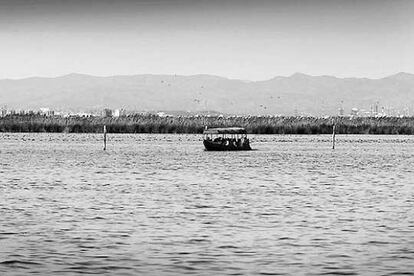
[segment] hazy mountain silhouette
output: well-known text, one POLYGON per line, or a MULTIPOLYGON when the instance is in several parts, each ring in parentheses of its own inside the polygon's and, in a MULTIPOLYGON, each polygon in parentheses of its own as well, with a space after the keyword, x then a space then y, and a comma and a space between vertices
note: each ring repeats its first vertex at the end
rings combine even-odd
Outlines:
POLYGON ((16 80, 0 80, 0 106, 6 105, 10 108, 35 109, 42 107, 47 107, 59 109, 68 109, 123 108, 137 110, 175 110, 192 111, 215 110, 225 113, 248 114, 294 114, 296 109, 298 113, 315 115, 332 114, 337 114, 341 101, 346 113, 353 107, 367 109, 378 101, 380 107, 403 109, 414 107, 414 74, 400 73, 380 79, 354 78, 338 78, 331 76, 310 76, 305 74, 297 73, 287 77, 276 77, 271 80, 251 82, 208 75, 181 76, 175 75, 143 75, 100 77, 78 74, 71 74, 54 78, 31 78, 16 80))

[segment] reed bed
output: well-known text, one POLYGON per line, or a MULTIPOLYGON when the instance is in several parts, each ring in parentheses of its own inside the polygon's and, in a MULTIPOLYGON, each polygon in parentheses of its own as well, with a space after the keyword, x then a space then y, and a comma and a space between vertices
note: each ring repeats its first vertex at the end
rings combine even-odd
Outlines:
POLYGON ((382 117, 378 118, 370 117, 328 117, 330 118, 279 116, 232 116, 224 117, 220 116, 214 117, 201 116, 183 117, 160 117, 156 115, 136 115, 113 118, 95 117, 82 117, 76 116, 66 117, 54 116, 50 117, 39 115, 10 115, 0 118, 0 132, 56 132, 79 133, 101 133, 105 124, 109 133, 202 133, 205 127, 225 127, 234 126, 245 127, 248 133, 255 134, 332 134, 332 124, 336 123, 336 133, 341 134, 404 134, 409 135, 414 134, 414 117, 382 117))

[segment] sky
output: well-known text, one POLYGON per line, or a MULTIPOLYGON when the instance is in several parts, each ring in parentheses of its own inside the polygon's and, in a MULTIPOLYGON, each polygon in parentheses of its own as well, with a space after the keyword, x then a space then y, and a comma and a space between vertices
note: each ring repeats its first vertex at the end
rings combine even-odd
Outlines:
POLYGON ((339 77, 358 77, 379 78, 400 72, 414 73, 414 0, 323 0, 283 1, 257 0, 253 1, 237 0, 116 0, 0 0, 0 78, 52 77, 73 73, 81 73, 101 76, 143 74, 177 74, 181 75, 210 74, 231 78, 249 80, 263 80, 278 76, 287 76, 297 72, 313 75, 333 75, 339 77))

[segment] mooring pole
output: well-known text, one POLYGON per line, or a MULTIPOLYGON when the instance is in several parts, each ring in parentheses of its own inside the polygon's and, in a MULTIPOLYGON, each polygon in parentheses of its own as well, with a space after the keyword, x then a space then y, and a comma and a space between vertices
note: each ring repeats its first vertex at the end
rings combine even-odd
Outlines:
POLYGON ((332 149, 335 149, 335 127, 336 127, 335 123, 333 123, 333 127, 332 142, 332 149))
POLYGON ((104 146, 103 150, 105 151, 106 149, 107 133, 106 125, 103 126, 104 141, 104 146))

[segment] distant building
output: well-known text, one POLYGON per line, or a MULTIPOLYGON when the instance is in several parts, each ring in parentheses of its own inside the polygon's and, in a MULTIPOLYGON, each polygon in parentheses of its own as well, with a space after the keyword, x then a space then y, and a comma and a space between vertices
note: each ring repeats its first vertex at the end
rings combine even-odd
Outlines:
POLYGON ((113 113, 111 109, 104 109, 102 112, 102 116, 105 117, 112 117, 113 115, 113 113))
POLYGON ((43 115, 50 116, 54 116, 54 112, 55 113, 52 109, 51 111, 50 108, 40 108, 40 114, 43 115))
POLYGON ((77 116, 82 117, 91 117, 92 115, 92 113, 84 112, 80 112, 76 114, 77 116))
POLYGON ((113 113, 114 118, 115 117, 119 117, 126 116, 126 110, 124 109, 115 109, 113 113))
POLYGON ((378 107, 379 103, 380 102, 376 102, 375 106, 374 115, 377 115, 379 112, 379 105, 378 107))
POLYGON ((48 108, 40 108, 40 112, 43 114, 45 114, 51 110, 48 108))
POLYGON ((157 112, 157 115, 160 117, 165 117, 170 116, 164 112, 157 112))
POLYGON ((56 111, 55 110, 54 115, 58 116, 62 116, 65 114, 61 111, 56 111))
POLYGON ((352 108, 351 111, 351 115, 354 116, 358 116, 359 110, 358 108, 352 108))
POLYGON ((342 107, 341 106, 338 110, 339 117, 340 116, 344 116, 344 108, 342 107))

